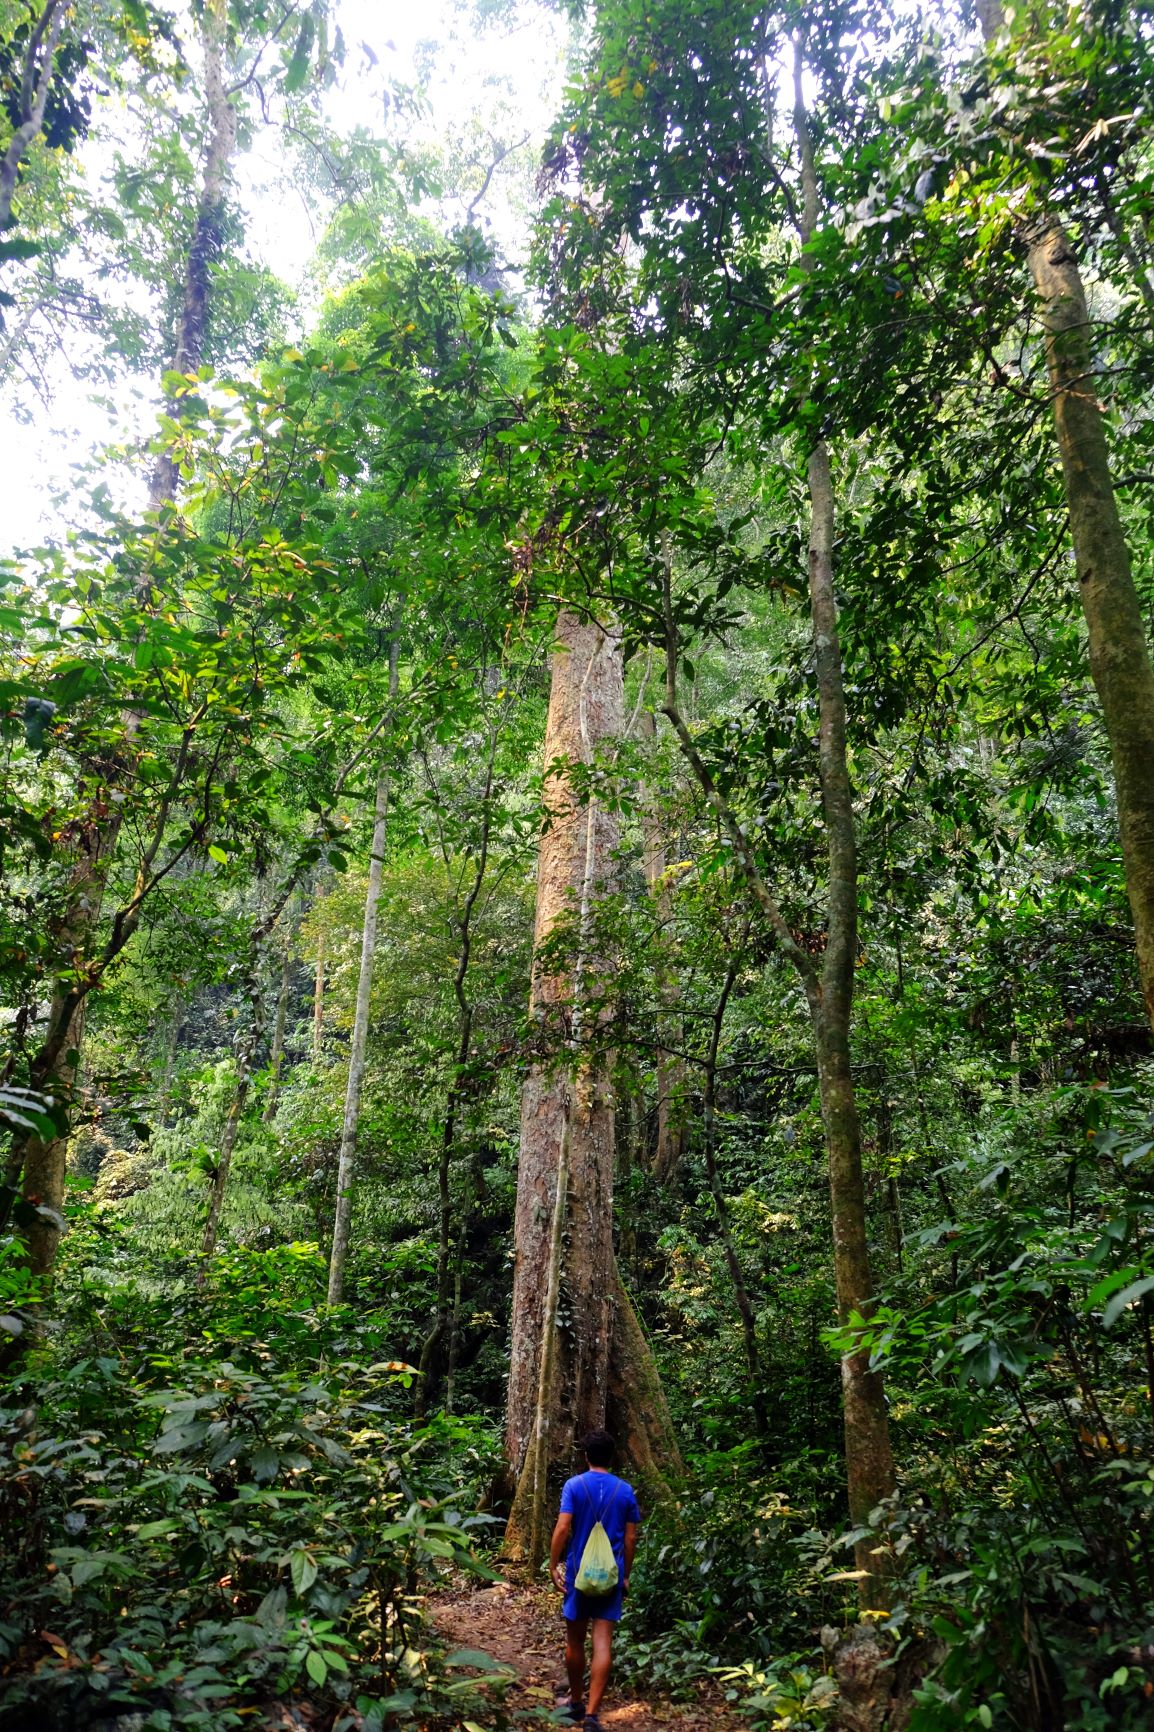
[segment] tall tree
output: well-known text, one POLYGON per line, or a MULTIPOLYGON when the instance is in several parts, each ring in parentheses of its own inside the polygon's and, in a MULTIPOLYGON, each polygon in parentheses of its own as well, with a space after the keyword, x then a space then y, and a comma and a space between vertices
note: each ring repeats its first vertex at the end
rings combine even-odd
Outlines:
POLYGON ((516 1215, 512 1335, 506 1428, 506 1458, 516 1489, 506 1535, 506 1551, 535 1565, 544 1553, 546 1496, 559 1473, 564 1478, 578 1461, 577 1443, 590 1428, 608 1423, 617 1436, 624 1458, 645 1481, 656 1482, 677 1466, 677 1452, 652 1356, 617 1272, 612 1233, 614 1110, 607 1064, 585 1050, 587 972, 596 966, 588 951, 592 905, 611 883, 617 823, 590 786, 578 793, 570 769, 593 772, 596 755, 621 734, 623 722, 623 667, 620 634, 611 626, 564 611, 558 620, 545 744, 547 820, 540 843, 534 947, 539 951, 562 918, 577 912, 577 956, 567 973, 534 972, 530 1013, 543 1030, 565 1020, 564 1064, 534 1063, 523 1089, 516 1215))
MULTIPOLYGON (((329 1305, 341 1303, 351 1224, 357 1140, 369 1028, 372 981, 388 821, 389 779, 384 767, 377 776, 369 868, 366 888, 358 978, 338 1163, 335 1209, 329 1267, 327 1297, 329 1305)), ((394 634, 389 656, 389 696, 391 705, 398 692, 398 644, 394 634)), ((321 967, 318 937, 318 976, 321 967)))
MULTIPOLYGON (((1148 1017, 1154 1027, 1154 777, 1154 675, 1143 612, 1134 580, 1129 546, 1117 503, 1104 410, 1100 399, 1093 324, 1075 245, 1059 211, 1051 207, 1043 192, 1026 210, 1018 223, 1044 333, 1056 439, 1061 463, 1078 586, 1087 630, 1090 666, 1110 744, 1119 827, 1141 979, 1148 1017)), ((995 0, 980 0, 979 11, 986 49, 996 55, 1005 30, 1009 55, 1024 41, 1025 16, 995 0)), ((1075 8, 1092 36, 1103 27, 1090 5, 1075 8)), ((1055 37, 1069 26, 1065 16, 1056 24, 1055 37)))
MULTIPOLYGON (((129 709, 122 719, 122 737, 105 785, 97 788, 82 843, 77 849, 67 905, 59 923, 60 974, 54 988, 41 1046, 29 1072, 36 1087, 51 1087, 67 1102, 76 1092, 83 1042, 87 971, 91 968, 109 875, 117 857, 126 806, 115 785, 134 752, 144 713, 129 709)), ((228 0, 207 0, 200 14, 205 139, 200 195, 181 266, 181 297, 171 370, 183 375, 195 374, 202 362, 210 307, 212 274, 223 240, 225 201, 237 138, 239 85, 229 88, 226 78, 229 32, 233 22, 228 0)), ((37 1274, 50 1276, 58 1247, 68 1139, 31 1136, 16 1148, 9 1164, 9 1183, 22 1182, 42 1212, 30 1229, 30 1263, 37 1274)), ((149 501, 154 512, 174 503, 179 485, 182 428, 196 404, 186 383, 178 389, 174 432, 152 471, 149 501)), ((162 820, 142 867, 145 878, 165 839, 165 829, 184 778, 195 758, 192 746, 201 717, 193 716, 186 729, 171 795, 161 808, 162 820)), ((136 595, 142 636, 161 599, 152 561, 142 567, 136 595)), ((119 947, 129 941, 140 913, 138 895, 131 915, 119 923, 119 947)), ((263 19, 270 38, 277 38, 292 15, 291 9, 276 22, 263 19)), ((311 25, 305 34, 305 73, 313 38, 311 25)), ((249 1064, 241 1062, 242 1087, 247 1090, 249 1064)), ((297 77, 291 62, 284 76, 286 87, 297 77)))

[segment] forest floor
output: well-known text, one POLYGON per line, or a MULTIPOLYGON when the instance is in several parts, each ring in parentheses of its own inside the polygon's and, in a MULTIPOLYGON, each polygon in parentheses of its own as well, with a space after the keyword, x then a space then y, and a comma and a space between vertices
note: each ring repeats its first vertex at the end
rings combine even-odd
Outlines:
MULTIPOLYGON (((545 1590, 500 1583, 493 1587, 451 1593, 438 1598, 430 1607, 437 1632, 447 1643, 488 1655, 515 1675, 503 1700, 527 1725, 554 1726, 558 1723, 551 1711, 558 1690, 564 1687, 563 1626, 556 1597, 545 1590)), ((674 1704, 652 1698, 643 1699, 630 1689, 616 1686, 612 1677, 599 1717, 609 1732, 737 1732, 748 1724, 730 1712, 716 1696, 702 1692, 693 1702, 674 1704)))

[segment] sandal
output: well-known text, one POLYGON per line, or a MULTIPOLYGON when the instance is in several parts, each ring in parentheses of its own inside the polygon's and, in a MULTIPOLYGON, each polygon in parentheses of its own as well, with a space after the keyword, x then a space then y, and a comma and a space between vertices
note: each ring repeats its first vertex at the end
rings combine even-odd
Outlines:
POLYGON ((574 1723, 580 1725, 584 1721, 585 1715, 584 1702, 574 1702, 569 1693, 559 1693, 555 1699, 554 1706, 554 1712, 566 1715, 574 1723))

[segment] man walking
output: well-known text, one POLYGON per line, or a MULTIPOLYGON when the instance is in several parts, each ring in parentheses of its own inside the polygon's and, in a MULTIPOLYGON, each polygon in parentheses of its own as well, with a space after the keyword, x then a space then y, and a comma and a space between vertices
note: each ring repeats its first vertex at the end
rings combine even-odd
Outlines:
POLYGON ((557 1704, 574 1722, 583 1723, 584 1732, 602 1732, 598 1713, 610 1670, 613 1627, 620 1618, 635 1551, 640 1513, 632 1486, 609 1471, 616 1450, 613 1438, 603 1430, 594 1430, 583 1441, 589 1471, 569 1479, 562 1489, 559 1515, 551 1540, 550 1566, 553 1583, 564 1596, 563 1613, 566 1624, 566 1667, 570 1693, 557 1704), (598 1522, 603 1526, 617 1563, 617 1585, 607 1594, 596 1598, 576 1590, 576 1578, 589 1537, 598 1522), (586 1636, 592 1627, 592 1650, 588 1694, 584 1693, 586 1636))

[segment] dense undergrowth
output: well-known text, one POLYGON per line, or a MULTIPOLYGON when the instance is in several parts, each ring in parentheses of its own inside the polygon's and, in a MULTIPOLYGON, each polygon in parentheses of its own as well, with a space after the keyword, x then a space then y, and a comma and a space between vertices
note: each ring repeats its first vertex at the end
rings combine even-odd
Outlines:
POLYGON ((11 1725, 86 1726, 132 1709, 150 1729, 241 1726, 254 1704, 298 1693, 332 1706, 334 1725, 454 1717, 474 1687, 430 1660, 423 1604, 442 1571, 489 1573, 481 1555, 491 1518, 476 1512, 495 1470, 493 1426, 474 1418, 412 1419, 411 1368, 382 1356, 381 1330, 348 1309, 318 1310, 324 1272, 314 1245, 293 1245, 217 1258, 204 1281, 174 1292, 129 1282, 107 1251, 127 1252, 124 1233, 102 1222, 99 1237, 79 1227, 64 1274, 76 1281, 49 1335, 29 1353, 17 1388, 32 1405, 4 1408, 0 1484, 5 1545, 0 1703, 11 1725))
MULTIPOLYGON (((131 1213, 78 1191, 54 1313, 13 1371, 3 1413, 0 1520, 5 1535, 0 1700, 7 1723, 84 1728, 132 1711, 148 1730, 242 1725, 261 1704, 296 1696, 320 1707, 330 1725, 455 1725, 484 1714, 464 1660, 445 1668, 425 1615, 438 1581, 494 1569, 501 1523, 488 1509, 500 1468, 499 1389, 481 1358, 465 1370, 466 1412, 417 1417, 413 1365, 392 1352, 429 1296, 430 1262, 403 1238, 375 1305, 324 1306, 324 1260, 311 1242, 248 1247, 236 1236, 201 1275, 196 1258, 141 1243, 131 1213)), ((957 1137, 954 1159, 906 1185, 911 1224, 868 1338, 888 1377, 904 1486, 874 1532, 892 1563, 893 1603, 874 1620, 912 1675, 914 1732, 1059 1723, 1082 1732, 1143 1727, 1154 1695, 1154 1473, 1147 1380, 1151 1325, 1149 1123, 1141 1091, 1075 1085, 985 1116, 979 1135, 957 1137)), ((837 1715, 837 1683, 819 1635, 854 1618, 853 1551, 841 1517, 833 1335, 824 1328, 815 1388, 797 1384, 800 1363, 779 1353, 782 1396, 767 1436, 751 1435, 724 1267, 669 1209, 632 1240, 649 1278, 664 1257, 663 1296, 646 1307, 686 1451, 688 1477, 648 1513, 617 1657, 622 1678, 636 1689, 683 1697, 707 1680, 762 1727, 820 1728, 837 1715)), ((748 1203, 743 1253, 751 1280, 766 1248, 761 1214, 748 1203)), ((802 1304, 810 1273, 799 1267, 785 1303, 802 1304)), ((766 1332, 784 1295, 765 1291, 766 1332)))

